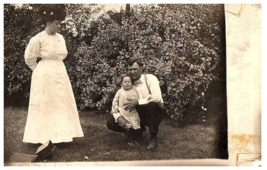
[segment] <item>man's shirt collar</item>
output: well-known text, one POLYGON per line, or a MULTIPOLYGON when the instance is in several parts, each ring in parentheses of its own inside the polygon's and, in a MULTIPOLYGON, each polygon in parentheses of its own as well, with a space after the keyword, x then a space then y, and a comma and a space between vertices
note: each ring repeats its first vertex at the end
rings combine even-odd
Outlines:
POLYGON ((140 79, 135 81, 134 83, 137 87, 138 84, 142 84, 143 82, 143 75, 142 73, 140 79))

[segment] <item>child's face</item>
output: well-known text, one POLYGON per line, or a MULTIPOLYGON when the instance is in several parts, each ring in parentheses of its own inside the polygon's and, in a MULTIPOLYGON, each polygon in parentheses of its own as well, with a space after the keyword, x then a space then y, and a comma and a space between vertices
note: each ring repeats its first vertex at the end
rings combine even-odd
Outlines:
POLYGON ((132 85, 132 83, 130 77, 124 77, 122 82, 122 86, 124 90, 128 90, 131 89, 132 85))

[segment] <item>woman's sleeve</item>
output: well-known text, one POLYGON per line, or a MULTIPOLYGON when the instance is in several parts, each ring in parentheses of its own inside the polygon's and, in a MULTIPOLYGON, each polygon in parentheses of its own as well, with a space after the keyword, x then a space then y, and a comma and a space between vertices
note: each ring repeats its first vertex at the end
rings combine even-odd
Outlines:
POLYGON ((68 54, 66 44, 64 37, 63 38, 62 34, 60 39, 62 40, 59 40, 63 42, 62 43, 58 50, 58 59, 63 60, 67 57, 67 52, 68 54))
POLYGON ((30 41, 26 48, 24 56, 25 58, 25 63, 32 69, 30 70, 34 70, 37 65, 37 61, 36 63, 37 57, 41 56, 40 55, 39 52, 40 46, 39 41, 36 37, 32 37, 30 41))

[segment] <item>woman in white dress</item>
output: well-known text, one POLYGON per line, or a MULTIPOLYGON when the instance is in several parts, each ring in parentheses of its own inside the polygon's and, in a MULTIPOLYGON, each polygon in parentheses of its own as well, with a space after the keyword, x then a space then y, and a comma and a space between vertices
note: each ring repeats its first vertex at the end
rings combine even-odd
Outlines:
POLYGON ((45 30, 32 37, 25 51, 25 62, 33 71, 32 75, 30 97, 27 121, 23 138, 23 142, 30 143, 40 143, 42 144, 50 140, 54 143, 71 142, 74 137, 83 137, 84 135, 81 126, 72 87, 63 61, 67 55, 67 51, 65 41, 62 35, 57 32, 60 26, 60 22, 65 18, 65 6, 57 4, 45 4, 47 5, 42 5, 38 11, 42 16, 45 22, 46 26, 45 30), (38 56, 42 58, 40 62, 36 62, 38 56))

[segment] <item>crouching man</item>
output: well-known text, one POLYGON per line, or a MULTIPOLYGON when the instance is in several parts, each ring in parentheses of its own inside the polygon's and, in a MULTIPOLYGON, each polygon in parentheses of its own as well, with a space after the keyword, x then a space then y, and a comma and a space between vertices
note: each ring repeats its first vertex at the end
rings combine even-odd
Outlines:
MULTIPOLYGON (((135 108, 136 108, 139 114, 141 120, 141 124, 140 138, 145 130, 146 130, 146 126, 149 127, 150 138, 148 147, 146 148, 151 151, 157 147, 157 135, 159 130, 159 126, 162 121, 163 117, 163 109, 162 111, 163 101, 161 91, 157 77, 151 74, 142 74, 142 69, 143 64, 139 58, 133 58, 128 61, 128 73, 134 81, 134 85, 137 91, 139 99, 126 99, 129 101, 124 104, 124 109, 130 111, 135 108)), ((123 128, 127 122, 119 113, 115 113, 117 114, 113 114, 113 118, 109 119, 107 122, 107 126, 110 130, 118 132, 124 132, 123 128)))

